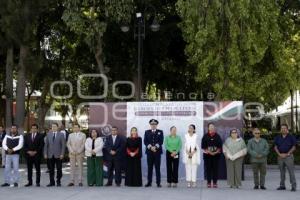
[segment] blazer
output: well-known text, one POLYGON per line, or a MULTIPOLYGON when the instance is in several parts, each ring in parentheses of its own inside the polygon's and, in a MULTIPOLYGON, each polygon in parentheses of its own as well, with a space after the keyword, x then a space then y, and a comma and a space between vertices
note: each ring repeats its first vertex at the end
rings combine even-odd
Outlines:
POLYGON ((114 145, 113 143, 113 139, 112 135, 111 135, 107 137, 104 148, 105 158, 108 161, 110 161, 115 158, 121 160, 123 156, 124 158, 125 152, 125 140, 122 136, 118 135, 117 136, 114 145), (116 151, 116 154, 114 156, 110 154, 110 151, 112 150, 116 151))
POLYGON ((71 155, 70 153, 74 153, 78 155, 84 155, 84 150, 85 146, 86 136, 84 133, 80 132, 79 132, 77 136, 76 133, 73 133, 69 134, 68 138, 67 143, 68 150, 71 157, 71 155))
POLYGON ((162 147, 164 139, 163 131, 158 129, 157 128, 153 134, 152 130, 146 130, 144 136, 144 144, 146 147, 146 154, 152 154, 151 147, 154 146, 156 147, 157 151, 156 153, 162 154, 162 147))
MULTIPOLYGON (((95 144, 94 151, 96 152, 96 156, 101 156, 99 157, 103 156, 103 150, 102 152, 104 145, 103 138, 99 137, 95 139, 95 144)), ((92 142, 93 142, 92 138, 88 137, 85 143, 85 156, 90 157, 92 156, 92 142)))
POLYGON ((190 160, 191 162, 191 164, 195 164, 199 165, 201 161, 200 157, 201 151, 198 144, 198 137, 196 133, 191 136, 187 133, 184 138, 185 138, 184 142, 183 157, 183 163, 187 164, 190 160), (196 151, 192 158, 189 158, 188 154, 189 153, 187 152, 193 151, 196 150, 196 151))
POLYGON ((32 141, 32 133, 29 133, 24 136, 24 149, 25 157, 27 158, 30 156, 27 153, 27 151, 35 151, 38 153, 33 157, 40 158, 43 156, 44 139, 44 136, 42 134, 38 133, 36 133, 36 135, 34 139, 34 141, 32 141))
POLYGON ((44 156, 48 158, 52 158, 54 156, 55 158, 59 158, 65 154, 66 144, 66 142, 64 136, 61 132, 58 131, 54 140, 53 139, 53 132, 49 132, 45 137, 44 154, 44 156))

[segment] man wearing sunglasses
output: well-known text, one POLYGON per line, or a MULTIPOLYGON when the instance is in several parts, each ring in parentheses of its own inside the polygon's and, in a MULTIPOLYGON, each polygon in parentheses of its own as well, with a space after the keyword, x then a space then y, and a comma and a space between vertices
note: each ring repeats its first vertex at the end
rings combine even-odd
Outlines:
POLYGON ((267 141, 263 138, 261 138, 261 133, 259 129, 254 127, 253 132, 254 137, 248 141, 248 152, 250 155, 250 161, 251 161, 254 178, 254 189, 260 189, 264 190, 266 189, 265 185, 265 181, 267 162, 267 157, 269 153, 269 146, 267 141))

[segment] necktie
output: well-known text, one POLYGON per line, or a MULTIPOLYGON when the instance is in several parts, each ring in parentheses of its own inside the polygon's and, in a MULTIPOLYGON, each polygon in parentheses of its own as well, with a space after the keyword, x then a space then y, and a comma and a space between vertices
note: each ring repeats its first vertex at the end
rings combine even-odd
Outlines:
POLYGON ((53 135, 53 141, 54 141, 56 136, 56 132, 54 132, 53 135))
POLYGON ((33 133, 32 136, 32 142, 34 142, 35 137, 35 133, 33 133))

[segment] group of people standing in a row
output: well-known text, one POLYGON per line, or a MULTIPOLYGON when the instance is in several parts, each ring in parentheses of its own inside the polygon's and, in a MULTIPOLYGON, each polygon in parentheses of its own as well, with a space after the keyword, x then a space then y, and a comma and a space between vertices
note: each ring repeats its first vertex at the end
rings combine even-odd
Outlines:
MULTIPOLYGON (((237 129, 233 129, 230 131, 230 135, 223 144, 220 136, 216 133, 214 124, 208 124, 208 133, 203 136, 202 141, 202 148, 204 152, 204 162, 208 188, 217 188, 218 171, 220 155, 223 153, 226 161, 227 177, 227 183, 232 188, 239 188, 242 184, 242 170, 244 158, 247 154, 249 154, 253 172, 254 180, 254 189, 260 189, 265 190, 265 180, 267 169, 267 160, 270 148, 267 140, 261 137, 261 133, 259 128, 254 128, 253 132, 253 136, 246 145, 245 141, 239 136, 237 129)), ((286 169, 287 169, 290 177, 291 191, 296 191, 296 180, 294 170, 294 158, 293 154, 296 150, 297 142, 295 137, 289 133, 287 124, 281 124, 281 134, 275 137, 274 142, 274 151, 276 152, 278 159, 278 163, 280 171, 280 185, 276 190, 285 190, 285 179, 286 169)))
MULTIPOLYGON (((81 132, 78 124, 73 124, 73 132, 66 138, 58 129, 58 124, 53 123, 51 130, 46 136, 38 133, 38 127, 35 123, 31 127, 31 132, 24 135, 18 134, 16 125, 11 127, 11 132, 2 138, 2 148, 5 152, 5 182, 2 186, 8 186, 12 183, 17 188, 19 179, 19 158, 20 150, 24 148, 28 171, 28 180, 27 187, 32 185, 32 171, 34 166, 36 170, 36 186, 40 186, 41 170, 40 166, 42 157, 46 158, 49 169, 50 183, 46 186, 61 186, 62 170, 62 162, 67 148, 69 154, 71 174, 69 186, 74 186, 76 179, 79 186, 83 186, 83 165, 84 157, 87 157, 87 180, 88 186, 103 186, 103 163, 106 163, 108 170, 108 180, 105 186, 111 186, 114 178, 116 186, 120 186, 122 179, 121 175, 124 158, 126 156, 125 181, 125 186, 142 186, 142 170, 141 163, 143 142, 145 146, 147 158, 148 174, 146 187, 152 186, 152 178, 153 168, 155 168, 157 187, 161 187, 161 176, 160 172, 161 158, 164 146, 166 150, 167 180, 168 187, 176 187, 178 182, 178 173, 180 157, 185 165, 187 186, 196 188, 197 174, 197 169, 200 164, 200 155, 202 151, 208 188, 217 188, 219 164, 220 157, 223 153, 226 161, 228 185, 232 188, 237 188, 241 186, 242 166, 245 155, 249 153, 254 175, 254 189, 266 189, 265 182, 267 159, 269 152, 269 146, 267 141, 260 137, 260 130, 256 127, 253 132, 254 137, 246 145, 244 141, 238 134, 237 129, 232 129, 229 136, 224 143, 216 131, 213 123, 208 124, 208 131, 202 138, 201 149, 198 144, 198 138, 195 125, 189 125, 183 141, 178 134, 175 126, 170 127, 170 134, 165 137, 162 130, 157 129, 158 121, 152 118, 149 122, 151 128, 145 131, 144 140, 139 136, 137 128, 132 127, 128 139, 118 133, 118 127, 112 127, 111 134, 104 141, 95 129, 91 131, 88 138, 81 132), (55 166, 57 170, 56 181, 55 183, 55 166), (76 178, 76 171, 78 171, 78 177, 76 178)), ((296 192, 296 181, 294 171, 294 160, 293 153, 297 146, 296 138, 288 132, 288 126, 284 123, 281 127, 281 134, 275 138, 274 149, 278 156, 278 163, 281 175, 281 181, 278 190, 285 190, 285 171, 287 167, 290 176, 291 190, 296 192)), ((0 136, 3 136, 3 127, 0 127, 0 136)))

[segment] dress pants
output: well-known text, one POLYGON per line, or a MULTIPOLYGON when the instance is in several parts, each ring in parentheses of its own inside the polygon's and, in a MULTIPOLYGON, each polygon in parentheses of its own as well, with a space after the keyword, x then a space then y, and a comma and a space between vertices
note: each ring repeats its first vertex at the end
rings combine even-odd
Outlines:
POLYGON ((218 176, 218 172, 219 156, 204 156, 204 161, 206 176, 208 184, 209 182, 210 184, 212 180, 214 184, 217 184, 218 176))
POLYGON ((28 178, 28 183, 31 184, 32 184, 33 180, 32 182, 33 172, 33 165, 35 166, 36 172, 36 184, 40 184, 41 168, 40 169, 41 162, 41 158, 38 156, 32 156, 34 157, 29 156, 27 157, 26 158, 27 162, 28 178))
POLYGON ((266 162, 262 162, 260 163, 252 163, 252 167, 254 178, 254 185, 257 186, 265 186, 265 181, 266 171, 267 163, 266 162))
POLYGON ((167 182, 170 183, 178 183, 178 175, 179 159, 179 154, 177 158, 174 158, 172 157, 170 152, 168 150, 166 153, 166 157, 167 173, 167 182))
POLYGON ((53 158, 48 159, 47 162, 49 162, 49 166, 50 168, 49 170, 50 184, 53 184, 54 186, 55 182, 54 176, 55 174, 55 167, 56 165, 57 173, 56 180, 57 184, 61 184, 62 172, 62 160, 59 158, 51 157, 53 158))
POLYGON ((83 182, 83 161, 84 155, 82 154, 78 154, 74 155, 69 155, 70 161, 71 174, 70 175, 71 179, 71 183, 74 183, 75 185, 75 178, 77 169, 76 165, 77 163, 78 169, 78 182, 81 183, 83 182))
POLYGON ((120 185, 122 180, 121 173, 121 168, 122 162, 118 159, 115 157, 113 157, 110 161, 109 160, 107 164, 108 170, 108 184, 112 184, 113 180, 113 176, 115 175, 115 182, 117 185, 120 185), (115 171, 115 174, 114 173, 115 171))
POLYGON ((242 185, 241 179, 242 175, 243 159, 243 157, 241 157, 233 161, 228 159, 226 159, 227 178, 227 182, 229 186, 234 187, 238 187, 242 185))
POLYGON ((87 181, 89 186, 93 186, 94 185, 99 186, 103 186, 103 158, 99 156, 89 156, 91 157, 87 157, 87 181))
POLYGON ((197 164, 193 164, 191 159, 189 159, 185 165, 186 169, 186 181, 189 182, 196 182, 197 180, 197 170, 198 166, 197 164))
POLYGON ((294 169, 294 156, 292 155, 285 158, 278 158, 278 163, 280 171, 281 178, 280 182, 280 186, 283 187, 285 187, 285 178, 286 170, 287 168, 290 178, 291 187, 296 189, 296 181, 294 169))
POLYGON ((153 168, 153 166, 155 166, 156 178, 156 182, 159 186, 161 182, 161 180, 160 166, 161 164, 161 154, 157 152, 158 153, 153 153, 151 152, 147 154, 148 173, 148 184, 152 184, 153 168))

